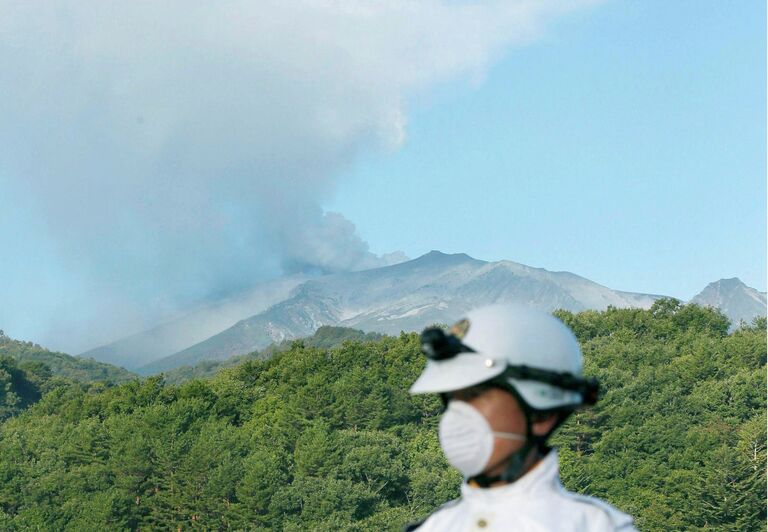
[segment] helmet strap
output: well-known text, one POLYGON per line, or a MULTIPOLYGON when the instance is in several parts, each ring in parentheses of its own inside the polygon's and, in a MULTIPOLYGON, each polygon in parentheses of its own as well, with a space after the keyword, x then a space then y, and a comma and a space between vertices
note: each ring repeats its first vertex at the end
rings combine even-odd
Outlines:
POLYGON ((510 483, 514 482, 525 474, 525 466, 528 461, 528 457, 533 447, 530 441, 526 441, 526 443, 518 450, 503 459, 508 462, 503 472, 499 475, 489 476, 482 473, 473 477, 469 480, 484 488, 487 488, 498 482, 510 483))

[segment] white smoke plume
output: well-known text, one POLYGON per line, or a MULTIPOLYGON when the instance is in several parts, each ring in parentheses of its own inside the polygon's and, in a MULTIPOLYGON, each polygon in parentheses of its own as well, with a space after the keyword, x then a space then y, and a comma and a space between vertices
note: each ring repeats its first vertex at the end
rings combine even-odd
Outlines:
POLYGON ((398 256, 376 257, 342 214, 323 212, 322 205, 333 195, 336 177, 364 149, 396 149, 405 139, 408 98, 441 82, 462 77, 477 80, 506 47, 535 41, 549 19, 592 2, 407 0, 191 1, 150 1, 84 0, 39 2, 0 0, 0 210, 0 241, 3 251, 0 328, 75 351, 128 329, 144 327, 175 308, 234 291, 284 270, 333 271, 363 269, 403 259, 398 256))

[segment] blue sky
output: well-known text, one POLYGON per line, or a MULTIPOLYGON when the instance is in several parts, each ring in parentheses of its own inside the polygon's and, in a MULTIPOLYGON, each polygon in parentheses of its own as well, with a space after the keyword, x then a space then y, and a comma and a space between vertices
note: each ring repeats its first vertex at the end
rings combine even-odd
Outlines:
POLYGON ((508 51, 477 86, 461 81, 412 101, 404 146, 398 151, 367 153, 350 169, 327 207, 345 213, 376 252, 400 249, 414 257, 432 249, 465 253, 487 260, 507 259, 553 270, 569 270, 613 288, 690 298, 713 280, 736 276, 764 292, 766 269, 765 3, 761 2, 634 2, 617 0, 557 21, 538 42, 508 51))
POLYGON ((147 328, 204 303, 241 292, 258 282, 299 271, 347 271, 390 264, 403 252, 413 258, 434 249, 576 273, 612 288, 690 298, 711 281, 736 276, 757 289, 766 289, 765 7, 763 2, 579 0, 514 1, 506 0, 408 0, 331 2, 266 0, 256 3, 126 2, 63 0, 53 9, 43 3, 10 0, 0 5, 0 330, 73 354, 147 328))

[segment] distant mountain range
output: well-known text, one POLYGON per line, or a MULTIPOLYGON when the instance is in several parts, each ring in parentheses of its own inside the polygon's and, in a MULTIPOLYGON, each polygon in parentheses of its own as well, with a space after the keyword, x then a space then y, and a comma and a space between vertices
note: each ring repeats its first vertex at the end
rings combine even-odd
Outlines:
MULTIPOLYGON (((312 335, 320 326, 331 325, 390 334, 418 330, 432 323, 451 323, 475 306, 498 302, 517 302, 549 311, 560 308, 576 312, 587 309, 602 310, 609 306, 649 308, 661 295, 635 293, 613 290, 570 272, 554 272, 509 261, 489 262, 475 259, 465 254, 449 254, 433 251, 416 259, 390 266, 357 272, 348 272, 308 279, 295 278, 259 286, 243 297, 226 304, 206 308, 164 325, 88 352, 83 355, 126 367, 142 374, 152 374, 209 360, 221 360, 264 348, 271 344, 312 335), (226 316, 216 310, 227 309, 226 316), (249 306, 242 301, 256 302, 249 306)), ((750 321, 755 315, 765 315, 765 294, 748 287, 735 278, 710 284, 691 302, 720 308, 736 325, 741 320, 750 321)))
POLYGON ((142 373, 154 373, 211 359, 223 359, 265 347, 271 343, 310 335, 322 325, 335 325, 391 334, 420 329, 429 324, 452 322, 473 307, 494 302, 517 302, 548 310, 560 308, 576 311, 587 309, 604 309, 611 305, 618 307, 649 307, 658 296, 615 291, 568 272, 553 272, 508 261, 488 262, 472 258, 465 254, 449 254, 433 251, 417 259, 390 266, 369 270, 331 275, 307 281, 296 288, 290 297, 264 311, 245 318, 224 331, 179 352, 137 369, 142 373))

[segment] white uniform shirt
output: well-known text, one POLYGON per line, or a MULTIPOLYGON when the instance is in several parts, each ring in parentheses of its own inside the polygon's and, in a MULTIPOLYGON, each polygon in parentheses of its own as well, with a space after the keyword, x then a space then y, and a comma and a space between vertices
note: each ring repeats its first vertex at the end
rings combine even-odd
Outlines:
POLYGON ((560 532, 603 531, 635 531, 631 517, 599 499, 569 492, 560 483, 558 458, 555 450, 551 450, 537 466, 514 483, 490 488, 476 488, 464 483, 461 488, 461 498, 447 504, 433 514, 418 528, 416 532, 515 531, 556 531, 560 532))

